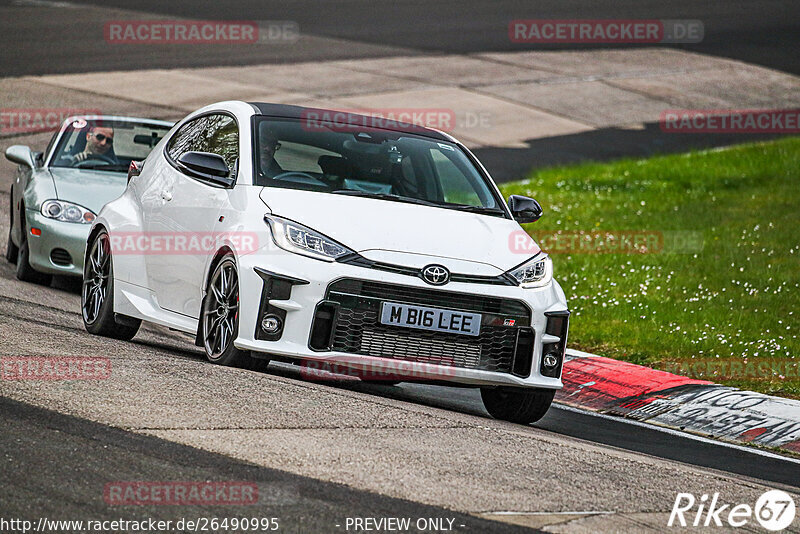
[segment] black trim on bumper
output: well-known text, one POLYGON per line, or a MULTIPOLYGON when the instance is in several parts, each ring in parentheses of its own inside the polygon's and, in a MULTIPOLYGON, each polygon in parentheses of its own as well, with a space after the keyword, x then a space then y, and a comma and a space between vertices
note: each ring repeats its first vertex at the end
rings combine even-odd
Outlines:
POLYGON ((291 290, 294 285, 308 285, 309 281, 268 271, 258 267, 254 267, 255 272, 262 278, 263 282, 258 314, 255 329, 255 339, 266 341, 278 341, 282 337, 287 311, 272 305, 270 301, 277 300, 289 300, 291 296, 291 290), (281 327, 279 331, 275 333, 266 333, 261 328, 261 322, 265 315, 274 315, 280 318, 281 322, 281 327))
POLYGON ((542 348, 542 355, 540 367, 540 371, 543 376, 554 378, 558 378, 561 374, 566 348, 569 324, 570 310, 555 312, 546 312, 547 322, 545 333, 551 335, 559 337, 560 341, 556 343, 552 343, 544 344, 542 348), (544 365, 544 356, 549 353, 554 353, 558 359, 558 364, 552 369, 546 369, 544 365))

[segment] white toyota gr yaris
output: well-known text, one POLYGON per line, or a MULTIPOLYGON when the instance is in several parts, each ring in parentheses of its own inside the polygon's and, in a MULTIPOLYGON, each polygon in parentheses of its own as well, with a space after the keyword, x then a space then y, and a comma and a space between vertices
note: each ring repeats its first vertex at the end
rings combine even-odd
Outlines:
POLYGON ((271 359, 299 363, 305 369, 351 371, 365 380, 420 381, 479 387, 487 410, 494 417, 527 424, 544 416, 561 384, 569 315, 564 293, 552 274, 552 262, 518 226, 538 219, 543 211, 535 200, 514 195, 507 205, 486 171, 469 150, 446 133, 360 115, 290 106, 232 101, 210 105, 187 116, 166 135, 143 162, 132 162, 126 192, 101 209, 87 240, 81 311, 88 332, 120 339, 132 339, 143 320, 193 334, 211 362, 257 368, 271 359))

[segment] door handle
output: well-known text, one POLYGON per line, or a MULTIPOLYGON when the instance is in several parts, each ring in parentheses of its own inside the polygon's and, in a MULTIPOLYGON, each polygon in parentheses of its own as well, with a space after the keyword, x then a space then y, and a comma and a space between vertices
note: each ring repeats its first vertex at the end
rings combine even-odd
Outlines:
POLYGON ((171 201, 173 197, 172 198, 172 194, 170 191, 164 190, 161 194, 161 198, 166 201, 171 201))

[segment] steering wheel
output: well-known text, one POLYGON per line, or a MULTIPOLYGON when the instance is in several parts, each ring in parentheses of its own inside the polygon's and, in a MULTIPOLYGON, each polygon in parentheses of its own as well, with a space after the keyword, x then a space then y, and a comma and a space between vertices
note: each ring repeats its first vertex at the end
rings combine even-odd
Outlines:
POLYGON ((81 161, 72 166, 75 168, 82 168, 88 166, 90 164, 95 165, 98 161, 110 164, 111 165, 115 165, 118 163, 106 156, 97 154, 90 156, 85 160, 81 161))
POLYGON ((307 173, 298 171, 287 171, 277 175, 272 178, 274 180, 293 180, 299 183, 304 183, 314 185, 327 185, 317 178, 307 173), (301 180, 296 180, 298 178, 301 180))

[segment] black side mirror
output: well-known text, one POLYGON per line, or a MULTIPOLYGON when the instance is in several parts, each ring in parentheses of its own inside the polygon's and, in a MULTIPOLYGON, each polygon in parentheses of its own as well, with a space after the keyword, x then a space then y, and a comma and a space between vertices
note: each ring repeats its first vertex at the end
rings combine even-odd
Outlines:
POLYGON ((508 200, 508 205, 515 220, 520 223, 529 223, 537 221, 543 215, 543 211, 539 203, 533 199, 528 197, 517 195, 511 195, 508 200))
POLYGON ((225 187, 231 187, 234 181, 227 165, 223 157, 217 154, 191 151, 183 154, 178 160, 178 165, 182 171, 191 176, 211 183, 225 187))

